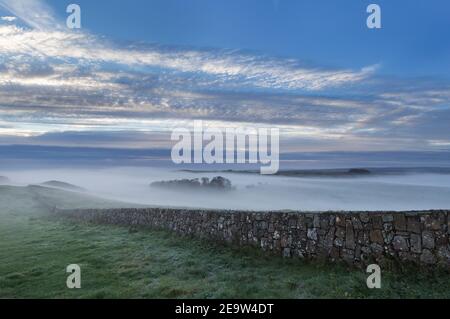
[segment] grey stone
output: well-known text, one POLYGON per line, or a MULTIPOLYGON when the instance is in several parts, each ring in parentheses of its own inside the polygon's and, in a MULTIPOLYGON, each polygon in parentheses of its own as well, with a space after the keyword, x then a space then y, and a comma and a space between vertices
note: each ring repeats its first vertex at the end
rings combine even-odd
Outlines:
POLYGON ((362 213, 359 215, 361 222, 366 223, 368 223, 370 221, 369 214, 367 213, 362 213))
POLYGON ((335 221, 336 226, 344 227, 346 226, 346 222, 345 217, 339 216, 336 217, 336 223, 335 221))
POLYGON ((374 215, 369 217, 372 223, 372 227, 375 229, 379 229, 379 230, 383 229, 383 221, 381 216, 374 215))
POLYGON ((441 230, 442 230, 442 227, 445 223, 445 216, 441 214, 434 214, 432 217, 431 225, 431 229, 436 231, 441 230))
POLYGON ((292 228, 297 228, 297 220, 293 218, 292 218, 290 219, 289 220, 289 227, 292 228))
POLYGON ((427 265, 433 264, 436 262, 436 258, 435 257, 430 250, 425 249, 422 253, 420 259, 422 263, 429 264, 427 265))
POLYGON ((308 238, 314 241, 317 241, 318 237, 317 233, 317 229, 313 228, 314 229, 309 229, 307 235, 308 238))
POLYGON ((317 213, 315 216, 314 214, 313 223, 314 228, 320 228, 320 217, 317 213))
POLYGON ((432 215, 425 215, 421 217, 421 220, 424 225, 426 230, 441 230, 441 225, 446 222, 442 222, 445 220, 445 216, 440 214, 434 214, 432 215))
POLYGON ((430 249, 434 249, 435 247, 435 241, 433 233, 430 231, 424 231, 422 234, 422 243, 424 248, 430 249))
POLYGON ((384 231, 382 232, 384 241, 385 244, 390 244, 392 241, 394 237, 394 233, 391 231, 384 231))
POLYGON ((407 231, 410 232, 418 234, 422 233, 421 232, 421 224, 417 217, 408 217, 407 220, 407 231))
POLYGON ((342 239, 338 238, 336 238, 334 242, 334 245, 337 247, 343 247, 344 241, 342 239))
POLYGON ((355 247, 355 239, 353 227, 351 222, 349 221, 347 222, 346 231, 346 245, 345 243, 346 248, 350 249, 354 249, 355 247))
POLYGON ((422 244, 421 240, 422 240, 421 236, 417 234, 411 234, 410 241, 411 247, 411 251, 415 253, 421 253, 422 251, 422 244))
POLYGON ((54 209, 53 214, 63 215, 81 222, 103 223, 131 227, 143 226, 149 228, 172 230, 180 235, 191 236, 242 246, 254 246, 266 252, 271 252, 286 257, 296 256, 309 259, 329 258, 333 260, 342 260, 354 264, 362 265, 374 259, 378 262, 382 262, 384 258, 393 258, 399 261, 412 261, 431 266, 444 266, 450 269, 450 223, 448 211, 422 212, 351 213, 341 212, 332 212, 320 214, 312 213, 275 212, 261 213, 222 211, 148 208, 147 209, 77 210, 66 211, 54 209))
POLYGON ((379 255, 380 253, 381 255, 384 251, 384 250, 383 246, 375 243, 372 243, 370 246, 372 252, 379 255))
POLYGON ((350 263, 350 264, 354 262, 355 258, 354 253, 354 251, 349 249, 343 249, 341 255, 341 256, 345 262, 350 263))
POLYGON ((443 246, 438 249, 438 256, 442 259, 448 263, 450 263, 450 248, 449 246, 447 247, 443 246))
POLYGON ((393 240, 393 246, 394 250, 404 252, 409 250, 408 242, 407 241, 404 237, 400 236, 395 236, 393 240))
POLYGON ((363 228, 362 222, 360 220, 357 216, 352 216, 351 221, 354 229, 357 230, 362 230, 363 228))
POLYGON ((407 229, 406 223, 406 219, 404 215, 402 214, 395 214, 394 217, 394 229, 397 231, 406 231, 407 229))
POLYGON ((342 227, 338 227, 336 230, 336 237, 342 239, 344 239, 346 235, 346 229, 342 227))
POLYGON ((384 240, 383 235, 381 230, 372 230, 370 233, 370 240, 372 243, 383 244, 384 244, 384 240))
POLYGON ((291 256, 291 252, 290 248, 285 248, 283 251, 283 257, 286 258, 290 258, 291 256))

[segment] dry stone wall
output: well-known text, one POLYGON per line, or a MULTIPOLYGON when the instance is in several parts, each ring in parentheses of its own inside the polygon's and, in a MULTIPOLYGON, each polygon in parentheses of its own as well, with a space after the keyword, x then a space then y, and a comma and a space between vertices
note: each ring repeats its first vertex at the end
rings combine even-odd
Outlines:
POLYGON ((264 251, 290 258, 318 259, 344 262, 356 265, 364 265, 375 262, 382 263, 387 260, 393 260, 401 262, 410 262, 421 265, 433 267, 437 266, 450 269, 450 211, 402 212, 329 212, 323 213, 211 211, 151 208, 147 209, 72 210, 68 211, 59 210, 58 213, 76 220, 97 223, 170 230, 182 235, 187 235, 205 239, 229 243, 238 246, 256 246, 264 251))

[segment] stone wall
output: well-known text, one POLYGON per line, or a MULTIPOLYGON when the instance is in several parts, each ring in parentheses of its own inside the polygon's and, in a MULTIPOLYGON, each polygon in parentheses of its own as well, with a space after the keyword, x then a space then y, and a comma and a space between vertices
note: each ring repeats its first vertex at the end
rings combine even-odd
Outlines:
POLYGON ((238 246, 255 246, 265 251, 288 258, 323 259, 334 261, 339 260, 356 265, 364 265, 374 262, 382 263, 387 260, 405 261, 428 266, 439 266, 450 269, 450 211, 404 212, 329 212, 323 213, 269 212, 208 211, 152 208, 146 209, 73 210, 67 211, 60 210, 56 213, 81 221, 97 223, 170 230, 185 235, 228 243, 238 246))

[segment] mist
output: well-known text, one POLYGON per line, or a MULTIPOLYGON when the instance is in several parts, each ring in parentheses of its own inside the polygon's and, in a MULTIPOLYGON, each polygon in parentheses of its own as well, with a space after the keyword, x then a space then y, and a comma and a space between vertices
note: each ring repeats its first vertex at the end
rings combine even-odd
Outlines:
POLYGON ((85 188, 89 194, 106 199, 125 202, 128 207, 135 205, 216 209, 239 210, 299 210, 306 211, 351 210, 369 211, 376 210, 411 210, 450 209, 450 174, 412 174, 381 176, 371 176, 344 178, 263 176, 255 174, 219 173, 197 173, 173 170, 166 168, 115 167, 102 169, 85 168, 61 169, 27 169, 0 171, 0 175, 7 176, 15 186, 23 186, 42 183, 51 180, 63 181, 85 188), (229 191, 162 189, 150 187, 151 182, 206 177, 212 178, 219 175, 228 178, 236 189, 229 191))

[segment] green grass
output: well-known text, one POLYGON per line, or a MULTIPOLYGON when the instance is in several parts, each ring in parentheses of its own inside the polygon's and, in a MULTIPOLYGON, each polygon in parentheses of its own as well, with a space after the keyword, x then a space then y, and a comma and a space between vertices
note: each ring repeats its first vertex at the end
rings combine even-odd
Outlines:
POLYGON ((184 238, 165 232, 144 230, 134 231, 121 227, 78 224, 45 216, 49 205, 78 207, 83 206, 115 206, 116 204, 59 191, 45 189, 0 187, 0 298, 402 298, 450 298, 450 275, 441 273, 395 272, 383 273, 382 290, 370 290, 365 286, 366 275, 362 270, 349 269, 342 265, 310 264, 297 260, 285 260, 281 258, 264 256, 252 249, 238 250, 208 242, 184 238), (65 268, 72 263, 81 265, 82 272, 82 290, 67 290, 65 268))

